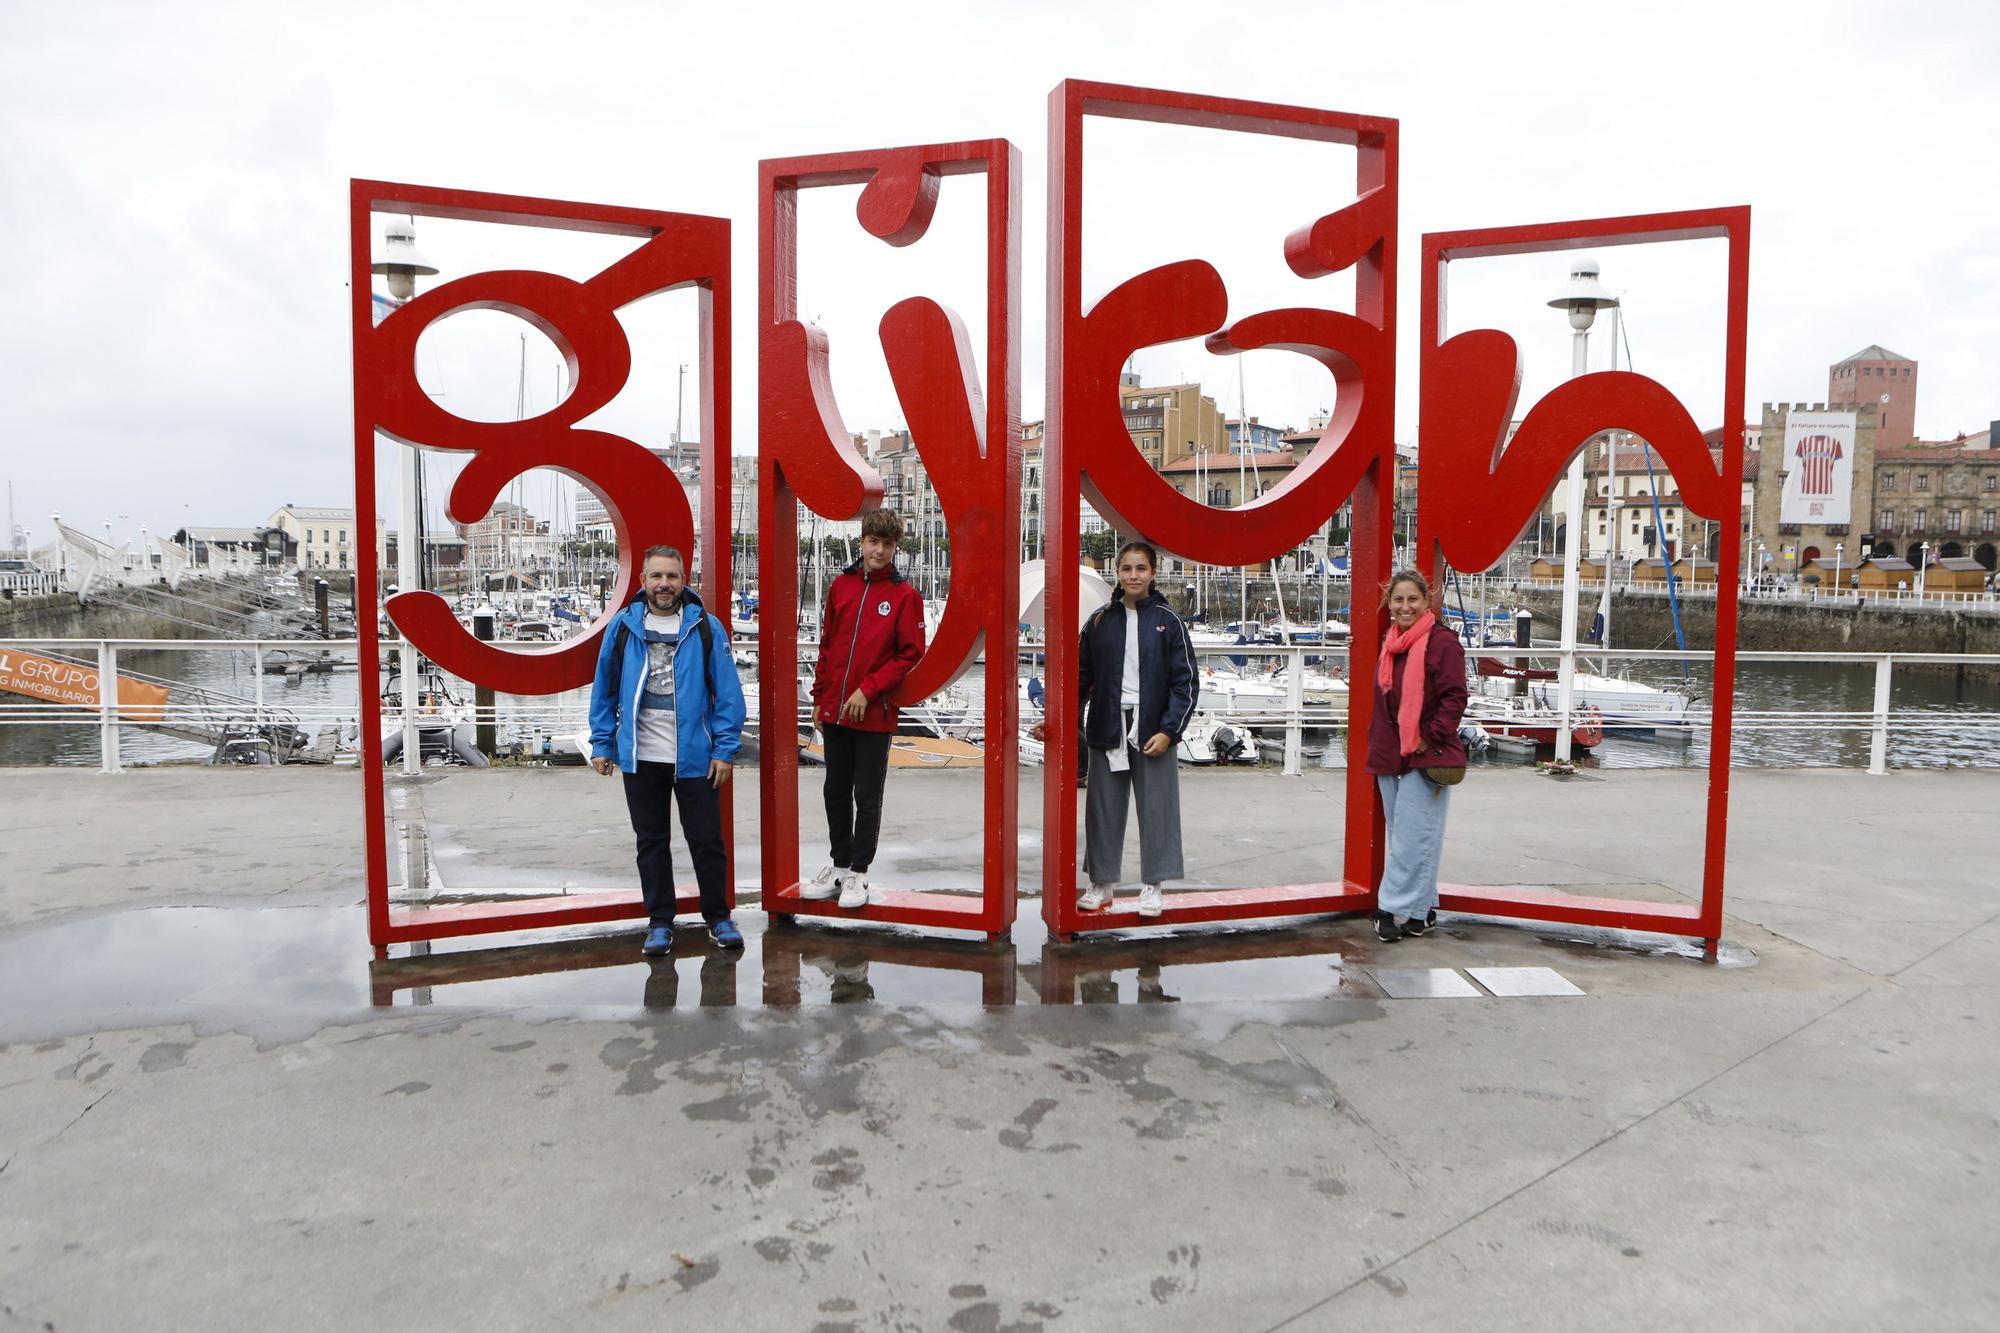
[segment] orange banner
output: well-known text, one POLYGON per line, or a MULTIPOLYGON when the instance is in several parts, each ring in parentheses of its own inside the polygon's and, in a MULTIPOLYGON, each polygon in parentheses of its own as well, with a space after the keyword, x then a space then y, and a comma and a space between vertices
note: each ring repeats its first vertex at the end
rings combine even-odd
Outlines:
MULTIPOLYGON (((57 703, 96 709, 100 706, 99 671, 95 666, 40 657, 0 646, 0 690, 57 703)), ((170 693, 166 687, 119 676, 116 692, 121 719, 136 722, 160 722, 170 693)))

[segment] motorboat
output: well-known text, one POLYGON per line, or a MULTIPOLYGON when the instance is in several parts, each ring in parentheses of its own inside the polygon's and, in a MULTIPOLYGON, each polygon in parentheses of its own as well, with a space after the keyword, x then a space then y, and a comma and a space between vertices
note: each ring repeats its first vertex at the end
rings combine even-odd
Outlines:
MULTIPOLYGON (((442 672, 427 662, 419 670, 415 717, 421 762, 459 763, 476 768, 489 767, 489 760, 478 748, 474 711, 451 689, 442 672)), ((383 760, 388 763, 401 757, 404 745, 404 727, 400 717, 403 699, 401 671, 392 671, 386 676, 381 696, 383 708, 382 733, 383 760)))
MULTIPOLYGON (((1492 737, 1514 738, 1548 746, 1555 745, 1560 723, 1560 712, 1539 706, 1526 699, 1472 693, 1469 698, 1464 716, 1492 737)), ((1592 749, 1602 742, 1604 729, 1602 717, 1593 706, 1573 708, 1570 733, 1572 748, 1579 751, 1592 749)))
MULTIPOLYGON (((1309 705, 1336 706, 1344 708, 1347 700, 1348 684, 1344 679, 1309 667, 1302 668, 1301 684, 1302 700, 1309 705)), ((1289 666, 1281 666, 1266 679, 1283 693, 1289 693, 1289 666)))
POLYGON ((1281 720, 1288 705, 1287 690, 1281 686, 1272 684, 1269 678, 1248 676, 1204 663, 1198 678, 1197 710, 1245 719, 1281 720))
MULTIPOLYGON (((1683 728, 1688 725, 1687 714, 1692 699, 1687 695, 1661 689, 1622 677, 1610 677, 1579 670, 1572 675, 1572 708, 1595 708, 1606 728, 1683 728)), ((1554 712, 1559 707, 1559 672, 1552 669, 1528 667, 1483 656, 1475 659, 1473 682, 1475 693, 1491 697, 1521 697, 1536 708, 1554 712)))
POLYGON ((1259 753, 1255 737, 1240 724, 1212 718, 1197 712, 1184 731, 1176 748, 1176 755, 1181 762, 1201 766, 1240 763, 1253 764, 1258 761, 1259 753))

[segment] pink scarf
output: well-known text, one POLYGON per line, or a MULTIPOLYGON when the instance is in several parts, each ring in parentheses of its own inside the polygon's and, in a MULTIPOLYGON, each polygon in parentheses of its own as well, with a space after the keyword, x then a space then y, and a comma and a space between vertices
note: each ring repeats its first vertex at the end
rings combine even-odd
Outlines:
POLYGON ((1418 731, 1423 701, 1425 674, 1424 660, 1429 636, 1436 623, 1435 615, 1427 610, 1405 631, 1390 625, 1378 664, 1378 684, 1385 695, 1392 688, 1394 661, 1399 655, 1405 658, 1397 718, 1401 754, 1412 754, 1422 747, 1422 739, 1418 731))

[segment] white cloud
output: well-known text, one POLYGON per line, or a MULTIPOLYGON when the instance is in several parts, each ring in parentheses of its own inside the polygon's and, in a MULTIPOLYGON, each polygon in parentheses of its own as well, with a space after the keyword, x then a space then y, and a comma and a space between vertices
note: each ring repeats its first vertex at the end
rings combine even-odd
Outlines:
MULTIPOLYGON (((1169 0, 1140 12, 1071 4, 999 6, 944 20, 934 5, 709 7, 615 4, 345 5, 332 10, 213 4, 32 7, 11 15, 0 63, 0 237, 10 257, 0 374, 9 420, 1 462, 25 517, 129 513, 153 526, 258 519, 284 500, 335 502, 349 491, 345 180, 357 175, 726 214, 735 220, 737 447, 754 447, 755 165, 758 157, 1004 134, 1023 149, 1024 416, 1041 416, 1045 95, 1065 75, 1320 105, 1402 118, 1403 164, 1399 438, 1415 437, 1417 241, 1424 230, 1744 202, 1755 211, 1749 401, 1823 396, 1827 364, 1872 340, 1923 361, 1918 427, 1935 435, 2000 416, 1990 376, 2000 179, 1988 168, 1995 118, 1983 93, 2000 46, 2000 18, 1990 6, 1913 7, 1888 18, 1861 4, 1598 6, 1203 4, 1169 0)), ((1257 277, 1276 230, 1295 226, 1300 181, 1244 179, 1245 157, 1192 138, 1156 159, 1158 241, 1241 216, 1240 241, 1219 230, 1215 258, 1247 301, 1282 287, 1257 277)), ((835 329, 845 418, 855 429, 900 421, 868 329, 897 293, 843 286, 838 245, 816 298, 835 329)), ((1698 382, 1710 351, 1695 325, 1667 319, 1678 293, 1632 289, 1634 353, 1669 383, 1698 382)), ((1325 395, 1274 357, 1249 367, 1252 412, 1299 422, 1325 395)), ((1565 353, 1526 276, 1516 320, 1532 373, 1559 374, 1565 353)), ((1173 348, 1148 359, 1149 374, 1194 371, 1234 411, 1234 368, 1173 348)), ((655 370, 634 430, 668 412, 672 366, 655 370)), ((1642 271, 1605 256, 1613 288, 1640 281, 1642 271)), ((480 392, 509 384, 506 365, 484 372, 480 392)))

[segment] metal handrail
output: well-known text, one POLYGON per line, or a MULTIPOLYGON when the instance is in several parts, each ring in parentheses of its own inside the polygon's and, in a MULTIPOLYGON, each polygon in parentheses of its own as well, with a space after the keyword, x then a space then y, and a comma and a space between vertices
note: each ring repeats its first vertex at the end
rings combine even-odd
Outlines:
MULTIPOLYGON (((1826 605, 1831 603, 1931 607, 1981 612, 2000 610, 2000 590, 1973 590, 1836 588, 1793 583, 1783 590, 1738 586, 1737 595, 1741 603, 1826 605)), ((1561 591, 1563 580, 1522 576, 1496 580, 1490 587, 1490 596, 1499 597, 1513 590, 1561 591)), ((1669 594, 1665 581, 1630 581, 1614 577, 1613 589, 1616 593, 1665 598, 1669 594)), ((1677 576, 1675 591, 1682 599, 1712 600, 1717 594, 1718 585, 1711 581, 1697 583, 1677 576)), ((1602 579, 1590 579, 1581 584, 1586 594, 1601 592, 1602 579)))
MULTIPOLYGON (((226 723, 349 724, 359 719, 354 705, 268 704, 264 696, 264 657, 276 651, 358 659, 359 639, 111 639, 0 637, 0 646, 94 660, 102 676, 117 677, 120 650, 254 653, 255 697, 239 696, 197 685, 198 699, 168 704, 179 721, 218 732, 226 723)), ((1735 654, 1737 663, 1807 663, 1871 668, 1875 674, 1873 707, 1865 710, 1733 710, 1733 727, 1739 733, 1866 731, 1871 735, 1869 773, 1886 773, 1888 735, 1935 724, 1944 716, 1955 727, 1970 731, 2000 730, 2000 713, 1896 713, 1890 708, 1892 674, 1897 667, 2000 666, 2000 654, 1746 650, 1735 654)), ((1211 713, 1218 721, 1285 730, 1285 773, 1299 773, 1304 731, 1339 728, 1346 719, 1341 702, 1308 703, 1301 668, 1307 659, 1345 662, 1349 645, 1343 641, 1327 644, 1271 644, 1197 645, 1194 652, 1202 658, 1246 658, 1283 663, 1285 698, 1211 713)), ((100 727, 103 771, 118 771, 117 740, 121 727, 159 724, 121 716, 115 700, 95 707, 35 702, 15 704, 0 715, 0 725, 90 725, 100 727)), ((583 728, 586 713, 574 703, 540 706, 517 701, 466 709, 473 722, 526 724, 558 734, 583 728)), ((1716 655, 1711 650, 1607 649, 1579 644, 1573 657, 1619 661, 1711 662, 1716 655)), ((1559 659, 1565 654, 1555 645, 1493 645, 1467 649, 1472 653, 1502 660, 1559 659)), ((965 690, 953 697, 952 716, 970 727, 984 727, 983 690, 965 690)), ((1713 710, 1694 700, 1685 712, 1683 725, 1697 731, 1712 725, 1713 710)), ((1576 719, 1553 709, 1526 709, 1522 720, 1566 727, 1576 719)), ((401 639, 384 638, 378 647, 386 659, 403 649, 401 639)), ((755 641, 738 641, 733 651, 754 660, 759 654, 755 641)), ((810 707, 802 702, 796 713, 799 725, 810 725, 810 707)), ((1021 656, 1039 656, 1044 645, 1023 642, 1021 656)), ((809 653, 817 644, 803 639, 798 648, 809 653)), ((384 718, 395 719, 401 712, 390 706, 384 718)))

